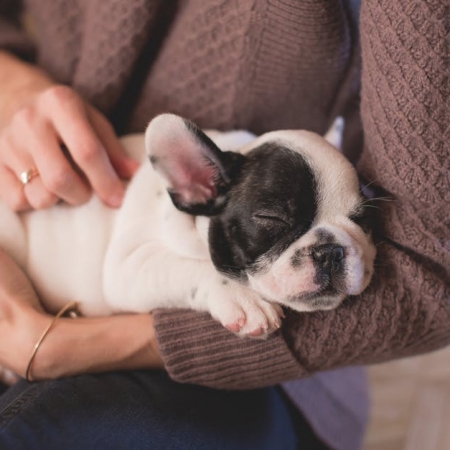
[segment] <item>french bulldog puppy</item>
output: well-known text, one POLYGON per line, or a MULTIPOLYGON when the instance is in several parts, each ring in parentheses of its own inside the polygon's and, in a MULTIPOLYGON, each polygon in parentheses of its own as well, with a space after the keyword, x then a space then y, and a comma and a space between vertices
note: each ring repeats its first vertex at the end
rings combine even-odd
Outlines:
POLYGON ((162 114, 151 121, 144 135, 125 136, 123 143, 132 156, 142 161, 141 167, 130 182, 121 209, 109 209, 95 196, 86 204, 76 208, 61 204, 50 209, 17 214, 0 202, 0 247, 10 254, 29 276, 47 310, 55 312, 70 301, 77 300, 83 315, 102 315, 121 312, 148 312, 158 308, 191 308, 209 313, 231 331, 243 336, 263 337, 280 326, 283 306, 300 312, 333 309, 347 296, 360 294, 368 285, 372 275, 375 252, 369 228, 365 225, 366 209, 354 168, 332 144, 340 145, 343 122, 339 118, 325 138, 311 132, 294 130, 271 132, 257 138, 248 132, 204 133, 192 123, 176 115, 162 114), (151 161, 146 160, 144 147, 151 161))

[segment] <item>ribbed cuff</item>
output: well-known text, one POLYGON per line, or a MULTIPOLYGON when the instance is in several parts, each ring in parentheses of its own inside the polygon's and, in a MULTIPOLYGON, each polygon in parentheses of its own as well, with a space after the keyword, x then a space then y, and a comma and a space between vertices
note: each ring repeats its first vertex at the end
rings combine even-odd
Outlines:
POLYGON ((253 389, 277 384, 284 381, 307 376, 306 372, 291 353, 279 331, 270 336, 267 340, 262 340, 237 337, 211 318, 208 314, 187 310, 159 310, 154 313, 155 329, 159 347, 169 375, 178 382, 198 384, 221 389, 253 389))

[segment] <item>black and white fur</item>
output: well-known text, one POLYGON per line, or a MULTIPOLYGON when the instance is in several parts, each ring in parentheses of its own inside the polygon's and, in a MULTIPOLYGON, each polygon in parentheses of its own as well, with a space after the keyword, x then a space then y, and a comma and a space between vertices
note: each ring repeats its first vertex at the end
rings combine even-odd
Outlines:
MULTIPOLYGON (((280 131, 268 133, 258 138, 246 132, 204 133, 191 123, 175 115, 165 114, 153 119, 145 132, 145 145, 152 164, 144 161, 144 135, 123 138, 123 143, 131 154, 144 162, 129 184, 122 207, 118 210, 108 209, 94 196, 87 204, 75 208, 61 204, 48 210, 17 214, 0 202, 0 246, 8 252, 28 274, 46 308, 54 313, 69 301, 77 300, 84 315, 101 315, 124 311, 147 312, 157 308, 190 308, 208 312, 230 330, 241 335, 263 336, 280 326, 281 304, 296 311, 312 311, 336 308, 346 296, 361 294, 371 279, 375 251, 369 232, 357 224, 365 215, 364 200, 360 194, 357 176, 351 164, 324 138, 308 131, 280 131)), ((337 121, 327 138, 339 146, 342 123, 337 121)))

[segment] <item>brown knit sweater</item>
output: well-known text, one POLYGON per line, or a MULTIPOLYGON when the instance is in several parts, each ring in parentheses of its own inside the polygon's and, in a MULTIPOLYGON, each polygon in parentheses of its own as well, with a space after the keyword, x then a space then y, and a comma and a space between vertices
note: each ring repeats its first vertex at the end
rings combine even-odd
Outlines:
POLYGON ((303 314, 289 311, 281 330, 265 341, 236 338, 207 315, 189 311, 163 310, 155 312, 155 323, 160 346, 169 374, 176 380, 226 388, 254 388, 304 376, 312 372, 341 366, 382 361, 432 350, 450 342, 450 248, 449 225, 450 211, 449 166, 450 119, 449 96, 449 9, 446 0, 428 2, 424 0, 366 0, 360 14, 360 40, 357 30, 357 1, 329 0, 185 0, 181 1, 133 0, 78 0, 26 1, 35 32, 35 43, 31 43, 19 28, 17 1, 0 0, 0 46, 35 61, 57 80, 71 85, 112 118, 119 132, 142 130, 152 115, 169 110, 197 121, 200 126, 223 129, 244 128, 257 133, 279 128, 305 128, 323 132, 337 112, 345 115, 350 126, 346 137, 348 157, 357 162, 359 173, 373 188, 393 200, 381 204, 382 227, 379 231, 378 262, 375 278, 364 295, 349 299, 335 311, 303 314), (360 152, 359 92, 365 144, 360 152), (362 78, 360 68, 359 48, 362 52, 362 78))

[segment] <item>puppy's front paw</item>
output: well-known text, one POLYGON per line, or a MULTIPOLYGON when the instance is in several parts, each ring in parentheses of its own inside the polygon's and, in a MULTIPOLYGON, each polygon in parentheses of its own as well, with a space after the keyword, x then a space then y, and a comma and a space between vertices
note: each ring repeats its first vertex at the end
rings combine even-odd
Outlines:
POLYGON ((268 335, 281 327, 281 318, 284 317, 283 310, 279 305, 265 301, 255 294, 255 296, 246 296, 244 299, 234 302, 234 305, 242 309, 246 317, 244 325, 238 331, 238 335, 256 338, 267 338, 268 335))
POLYGON ((221 323, 227 329, 242 336, 257 338, 265 338, 272 332, 278 329, 281 325, 281 319, 284 315, 282 309, 279 305, 265 301, 257 294, 253 290, 234 282, 228 281, 221 286, 220 292, 216 292, 211 294, 210 311, 212 316, 221 323))

